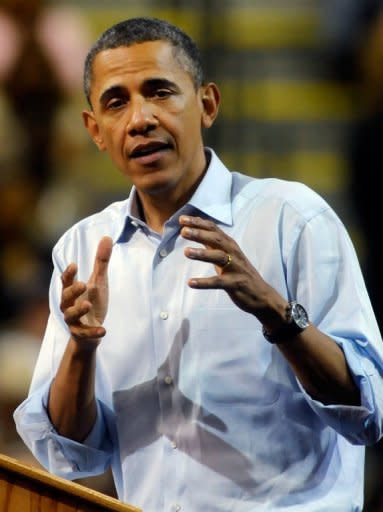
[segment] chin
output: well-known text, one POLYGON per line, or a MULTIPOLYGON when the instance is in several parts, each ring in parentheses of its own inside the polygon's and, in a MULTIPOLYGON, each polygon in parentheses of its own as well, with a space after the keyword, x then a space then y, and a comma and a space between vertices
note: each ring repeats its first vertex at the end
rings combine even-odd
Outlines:
POLYGON ((161 195, 165 193, 170 191, 176 187, 177 181, 173 176, 165 175, 161 173, 155 173, 155 175, 148 175, 146 180, 145 178, 136 181, 135 185, 137 189, 146 194, 155 196, 156 195, 161 195))
POLYGON ((161 196, 164 194, 168 193, 172 190, 174 189, 174 183, 166 182, 159 182, 159 183, 142 186, 138 189, 142 192, 146 194, 154 197, 157 196, 161 196))

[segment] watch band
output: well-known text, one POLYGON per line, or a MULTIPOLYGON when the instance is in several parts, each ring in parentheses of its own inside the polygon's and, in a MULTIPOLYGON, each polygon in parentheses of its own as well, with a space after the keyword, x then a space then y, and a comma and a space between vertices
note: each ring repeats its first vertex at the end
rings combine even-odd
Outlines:
POLYGON ((273 344, 282 344, 287 343, 295 336, 300 333, 310 325, 307 313, 303 306, 294 301, 290 301, 286 310, 286 323, 273 332, 268 331, 265 327, 262 328, 263 334, 266 340, 273 344))
POLYGON ((290 323, 292 324, 287 324, 280 328, 272 332, 267 331, 266 327, 262 327, 263 335, 267 341, 273 344, 285 344, 289 342, 292 338, 304 330, 296 325, 295 323, 290 323))

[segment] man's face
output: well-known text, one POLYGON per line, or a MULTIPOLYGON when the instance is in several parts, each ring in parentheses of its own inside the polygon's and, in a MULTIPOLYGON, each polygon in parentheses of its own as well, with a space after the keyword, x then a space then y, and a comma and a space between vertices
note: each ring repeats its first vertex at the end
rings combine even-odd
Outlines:
POLYGON ((204 171, 205 165, 201 128, 211 126, 217 113, 218 93, 213 84, 196 89, 191 77, 174 56, 172 45, 164 41, 154 41, 103 51, 96 56, 93 66, 91 97, 93 112, 84 112, 84 121, 93 139, 101 151, 107 151, 115 164, 136 186, 140 194, 159 195, 172 193, 182 198, 193 186, 204 171))

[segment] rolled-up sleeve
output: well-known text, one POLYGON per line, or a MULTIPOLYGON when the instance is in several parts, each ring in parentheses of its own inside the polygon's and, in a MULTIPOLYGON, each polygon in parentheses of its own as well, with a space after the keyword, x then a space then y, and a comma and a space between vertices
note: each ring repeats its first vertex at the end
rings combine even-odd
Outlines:
POLYGON ((49 418, 47 411, 47 405, 50 383, 33 392, 14 412, 14 418, 18 433, 37 459, 49 472, 68 479, 75 479, 81 477, 95 475, 105 472, 111 461, 112 445, 106 424, 107 420, 104 416, 109 414, 106 408, 101 403, 97 401, 97 419, 93 428, 86 439, 81 443, 63 437, 57 433, 49 418))
POLYGON ((383 429, 383 343, 365 285, 355 250, 343 225, 331 210, 327 209, 305 224, 289 263, 289 270, 292 277, 292 288, 298 299, 308 306, 313 323, 324 333, 333 339, 343 351, 350 373, 360 393, 360 406, 351 406, 336 404, 324 404, 311 398, 298 381, 301 390, 310 406, 321 418, 325 424, 329 425, 353 444, 367 445, 375 443, 382 437, 383 429), (294 273, 293 269, 299 269, 298 275, 294 273))
POLYGON ((346 344, 339 340, 335 340, 343 349, 350 372, 360 392, 360 406, 352 406, 333 404, 326 405, 319 401, 313 399, 304 389, 302 385, 298 383, 310 406, 323 420, 327 424, 353 444, 368 445, 376 443, 382 437, 382 429, 383 379, 378 369, 367 355, 350 344, 346 344))

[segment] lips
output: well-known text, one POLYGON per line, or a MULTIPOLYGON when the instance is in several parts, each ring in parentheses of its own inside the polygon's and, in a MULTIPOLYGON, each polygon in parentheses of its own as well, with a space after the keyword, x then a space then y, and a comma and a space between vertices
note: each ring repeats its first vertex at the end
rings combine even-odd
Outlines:
POLYGON ((168 150, 172 148, 171 144, 159 141, 148 142, 150 143, 141 144, 137 145, 130 153, 130 158, 139 158, 154 154, 160 151, 168 150))

